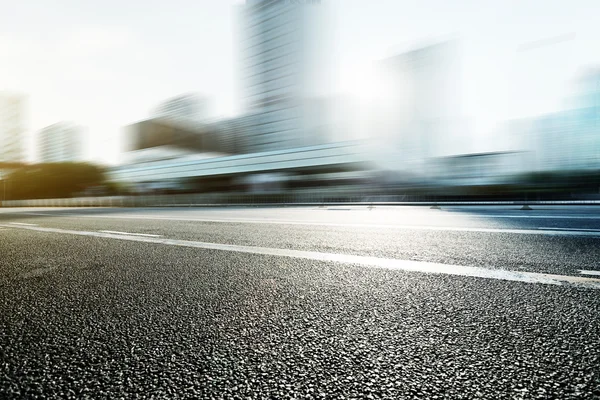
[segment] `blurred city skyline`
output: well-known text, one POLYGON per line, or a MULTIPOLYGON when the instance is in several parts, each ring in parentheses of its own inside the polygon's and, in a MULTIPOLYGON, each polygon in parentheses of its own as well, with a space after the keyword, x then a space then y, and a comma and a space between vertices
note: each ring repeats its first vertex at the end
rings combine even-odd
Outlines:
MULTIPOLYGON (((237 115, 240 111, 238 23, 236 13, 237 1, 127 2, 107 1, 93 5, 64 0, 56 2, 0 2, 0 89, 25 95, 28 102, 27 147, 28 160, 33 158, 33 136, 41 129, 65 119, 84 126, 90 139, 90 160, 115 164, 118 156, 123 126, 147 118, 158 103, 183 93, 198 93, 211 101, 211 117, 237 115)), ((600 55, 592 52, 600 30, 595 21, 595 2, 580 0, 567 4, 560 1, 497 2, 464 0, 451 4, 441 1, 416 2, 339 0, 311 1, 325 13, 326 26, 322 34, 332 40, 332 80, 323 90, 324 95, 348 97, 356 101, 371 95, 375 63, 385 58, 449 39, 457 41, 460 64, 460 84, 456 100, 470 143, 469 151, 487 151, 506 148, 510 143, 498 133, 503 123, 513 119, 539 115, 564 109, 573 94, 574 82, 587 67, 600 64, 600 55)))

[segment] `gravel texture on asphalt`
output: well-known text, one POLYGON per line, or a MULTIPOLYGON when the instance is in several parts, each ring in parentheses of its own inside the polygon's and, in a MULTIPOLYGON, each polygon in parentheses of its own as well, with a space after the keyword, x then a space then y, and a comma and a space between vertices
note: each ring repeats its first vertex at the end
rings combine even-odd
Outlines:
MULTIPOLYGON (((558 286, 375 269, 340 264, 95 238, 6 229, 0 231, 0 398, 217 398, 321 398, 586 399, 600 398, 600 292, 568 286, 558 286)), ((296 235, 295 229, 279 227, 281 236, 296 235)), ((309 231, 301 235, 309 241, 309 231)), ((212 228, 218 234, 220 224, 212 228)))

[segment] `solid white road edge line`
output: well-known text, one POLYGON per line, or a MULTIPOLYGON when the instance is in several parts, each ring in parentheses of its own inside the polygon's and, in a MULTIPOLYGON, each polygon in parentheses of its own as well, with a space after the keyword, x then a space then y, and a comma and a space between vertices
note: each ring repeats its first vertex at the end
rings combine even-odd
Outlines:
POLYGON ((600 290, 600 279, 584 277, 504 270, 426 262, 341 254, 251 246, 234 245, 162 238, 155 238, 86 231, 80 231, 38 227, 5 225, 0 225, 4 227, 54 233, 97 237, 187 247, 265 255, 288 257, 351 264, 357 264, 372 267, 399 270, 474 277, 523 282, 561 285, 567 283, 600 290))

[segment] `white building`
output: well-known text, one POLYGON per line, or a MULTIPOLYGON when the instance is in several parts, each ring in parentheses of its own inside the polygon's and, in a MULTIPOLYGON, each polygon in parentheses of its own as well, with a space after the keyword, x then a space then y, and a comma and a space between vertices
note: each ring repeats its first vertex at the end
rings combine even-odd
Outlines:
POLYGON ((454 42, 444 42, 420 48, 383 60, 378 71, 379 93, 373 104, 372 117, 368 124, 374 136, 399 149, 409 168, 420 169, 425 159, 464 152, 464 144, 458 134, 460 108, 459 83, 459 69, 456 45, 454 42))
POLYGON ((25 100, 23 96, 15 94, 0 92, 0 162, 19 162, 24 161, 25 157, 24 151, 25 131, 25 100))
POLYGON ((247 0, 245 4, 240 6, 240 22, 242 105, 243 113, 251 116, 247 131, 249 152, 259 152, 314 145, 328 141, 323 137, 321 115, 314 112, 314 100, 322 95, 327 67, 323 53, 327 42, 323 29, 324 5, 315 1, 296 2, 284 0, 247 0))
POLYGON ((38 138, 38 153, 40 162, 76 162, 84 160, 84 144, 83 131, 82 127, 70 122, 60 122, 42 129, 39 133, 38 138))
POLYGON ((189 123, 200 123, 206 121, 209 116, 207 99, 195 94, 183 94, 167 100, 158 105, 154 111, 152 117, 157 118, 172 120, 176 122, 189 123))

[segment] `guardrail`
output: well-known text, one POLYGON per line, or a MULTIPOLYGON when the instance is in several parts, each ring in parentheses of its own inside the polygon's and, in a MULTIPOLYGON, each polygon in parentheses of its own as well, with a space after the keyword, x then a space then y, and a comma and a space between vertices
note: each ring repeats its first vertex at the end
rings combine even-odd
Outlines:
POLYGON ((426 198, 420 199, 414 198, 409 201, 385 201, 385 197, 389 199, 393 196, 356 196, 335 194, 328 196, 321 194, 304 194, 300 195, 287 193, 285 194, 213 194, 169 195, 119 196, 71 198, 55 199, 10 200, 0 202, 0 207, 204 207, 227 206, 320 206, 325 205, 370 206, 428 206, 432 207, 443 206, 490 206, 497 205, 501 206, 572 205, 600 205, 600 200, 512 201, 433 201, 426 198))

